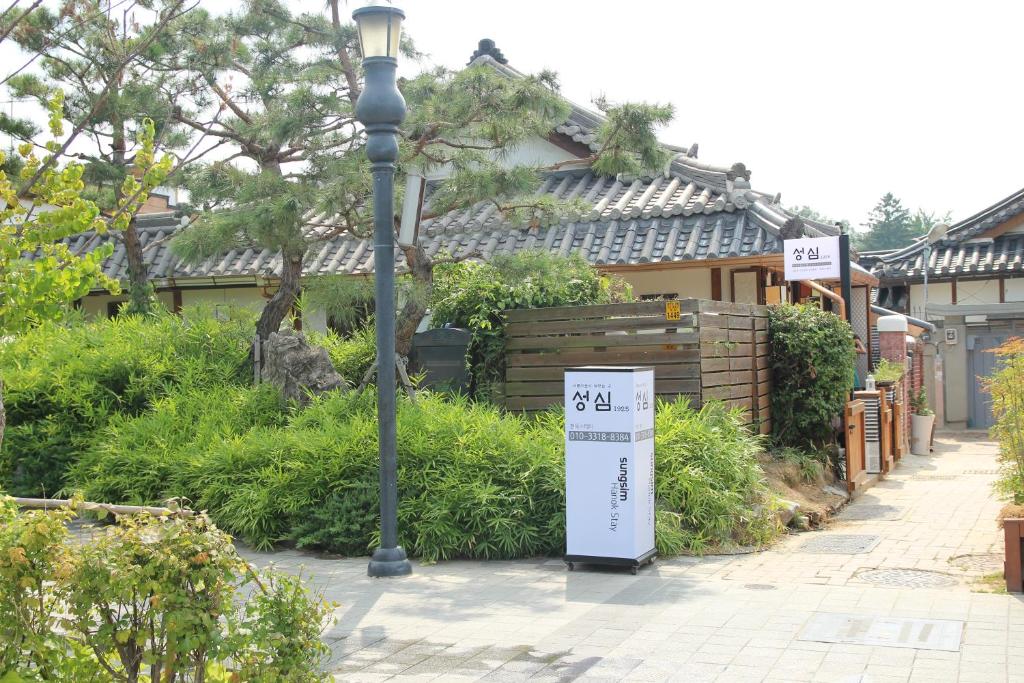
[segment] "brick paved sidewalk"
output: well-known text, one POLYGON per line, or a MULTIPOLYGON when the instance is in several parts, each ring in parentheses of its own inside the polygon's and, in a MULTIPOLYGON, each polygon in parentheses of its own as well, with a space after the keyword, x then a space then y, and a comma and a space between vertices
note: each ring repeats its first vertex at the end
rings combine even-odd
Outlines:
POLYGON ((791 536, 769 551, 749 555, 664 559, 638 575, 597 569, 568 572, 558 559, 505 562, 453 562, 416 567, 414 576, 391 581, 367 579, 365 560, 322 560, 298 552, 246 553, 258 562, 302 572, 339 604, 338 623, 326 636, 334 653, 330 665, 337 681, 433 680, 444 681, 856 681, 867 682, 1024 681, 1024 601, 1021 597, 971 592, 972 579, 994 572, 1002 544, 993 520, 1000 505, 989 496, 996 469, 995 445, 974 434, 940 435, 938 452, 930 457, 907 456, 896 473, 851 504, 827 530, 791 536))

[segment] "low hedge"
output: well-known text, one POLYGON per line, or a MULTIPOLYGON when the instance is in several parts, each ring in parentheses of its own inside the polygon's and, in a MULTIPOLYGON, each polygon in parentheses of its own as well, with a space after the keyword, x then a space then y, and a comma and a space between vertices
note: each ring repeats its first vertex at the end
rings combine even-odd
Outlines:
POLYGON ((14 495, 33 496, 54 495, 63 488, 65 471, 91 446, 94 434, 116 415, 131 417, 145 414, 157 400, 181 387, 205 388, 246 383, 252 375, 247 362, 252 335, 252 315, 242 314, 230 321, 218 320, 198 309, 186 311, 184 318, 166 313, 143 318, 132 316, 72 325, 45 324, 0 346, 0 376, 3 380, 7 423, 0 458, 0 486, 14 495))
MULTIPOLYGON (((219 526, 264 549, 283 541, 349 555, 364 554, 377 545, 378 513, 375 405, 371 393, 333 393, 291 413, 285 425, 266 419, 261 390, 244 389, 218 399, 238 410, 222 420, 203 416, 204 397, 195 393, 161 401, 149 415, 111 422, 104 444, 91 452, 71 474, 86 498, 144 503, 182 496, 206 511, 219 526), (168 438, 167 424, 196 437, 168 438)), ((414 555, 430 561, 451 558, 509 558, 556 554, 564 551, 564 440, 561 415, 553 412, 534 420, 504 413, 489 405, 423 393, 415 403, 400 398, 398 415, 399 511, 400 542, 414 555)), ((679 403, 660 405, 657 421, 658 545, 662 553, 697 552, 728 543, 762 544, 776 532, 766 503, 768 497, 756 459, 761 443, 745 429, 739 416, 712 404, 698 411, 679 403)))

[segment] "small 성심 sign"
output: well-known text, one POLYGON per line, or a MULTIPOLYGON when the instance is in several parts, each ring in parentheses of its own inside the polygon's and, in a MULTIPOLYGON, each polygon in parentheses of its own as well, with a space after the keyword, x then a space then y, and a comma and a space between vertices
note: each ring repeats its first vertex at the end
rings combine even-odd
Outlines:
POLYGON ((681 309, 680 302, 676 300, 670 300, 665 302, 665 319, 668 321, 681 321, 681 309))
POLYGON ((784 240, 784 257, 785 277, 786 281, 792 281, 840 278, 840 257, 839 236, 831 237, 790 239, 784 240))

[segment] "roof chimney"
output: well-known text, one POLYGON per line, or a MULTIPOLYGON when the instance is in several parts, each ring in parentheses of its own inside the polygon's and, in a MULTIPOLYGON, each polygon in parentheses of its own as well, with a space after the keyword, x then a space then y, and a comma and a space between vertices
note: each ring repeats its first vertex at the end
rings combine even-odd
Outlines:
POLYGON ((472 64, 477 59, 482 56, 487 55, 491 57, 497 62, 501 64, 507 64, 508 61, 496 46, 494 41, 490 39, 481 39, 478 44, 478 48, 472 55, 468 64, 472 64))

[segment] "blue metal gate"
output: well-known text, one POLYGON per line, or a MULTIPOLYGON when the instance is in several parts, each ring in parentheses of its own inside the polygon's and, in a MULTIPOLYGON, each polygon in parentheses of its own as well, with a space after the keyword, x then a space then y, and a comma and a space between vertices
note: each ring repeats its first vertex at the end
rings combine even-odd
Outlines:
POLYGON ((983 379, 991 375, 997 365, 997 357, 991 350, 1005 342, 1009 335, 968 335, 967 339, 968 363, 968 384, 969 390, 968 403, 968 428, 990 428, 994 422, 991 409, 991 396, 984 390, 983 379))

